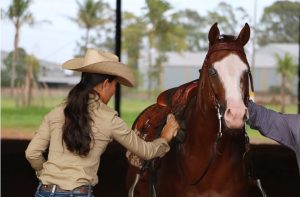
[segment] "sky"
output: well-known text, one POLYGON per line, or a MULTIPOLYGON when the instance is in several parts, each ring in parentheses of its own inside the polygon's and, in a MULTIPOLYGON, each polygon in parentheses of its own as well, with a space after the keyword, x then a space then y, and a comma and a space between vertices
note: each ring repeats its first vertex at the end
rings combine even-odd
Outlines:
MULTIPOLYGON (((20 34, 20 42, 19 46, 25 48, 26 52, 34 55, 40 59, 45 60, 60 64, 74 56, 77 41, 84 35, 84 30, 79 28, 74 22, 70 21, 69 17, 75 17, 77 13, 77 5, 75 0, 34 0, 30 8, 30 10, 33 14, 36 21, 49 21, 52 23, 39 23, 33 27, 28 26, 26 25, 22 26, 20 34)), ((207 11, 215 9, 222 0, 168 0, 175 10, 181 10, 186 8, 190 8, 198 11, 201 16, 206 15, 207 11)), ((254 14, 254 4, 257 3, 257 17, 256 21, 259 21, 265 7, 272 5, 277 0, 231 0, 226 2, 235 8, 240 6, 244 8, 252 19, 254 14)), ((14 31, 15 33, 14 27, 10 21, 6 20, 1 20, 0 32, 1 42, 1 50, 9 51, 13 51, 14 31)), ((138 15, 142 13, 142 9, 145 5, 145 1, 141 0, 122 0, 122 10, 130 11, 138 15)), ((0 9, 7 10, 12 0, 1 0, 0 9)), ((115 0, 108 0, 104 1, 111 4, 114 9, 115 5, 115 0)), ((249 21, 244 21, 249 23, 249 21)))

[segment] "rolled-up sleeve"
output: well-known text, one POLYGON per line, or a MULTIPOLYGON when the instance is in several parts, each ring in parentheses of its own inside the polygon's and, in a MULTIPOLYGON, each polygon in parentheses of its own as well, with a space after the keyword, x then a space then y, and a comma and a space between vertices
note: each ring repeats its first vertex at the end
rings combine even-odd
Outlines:
POLYGON ((170 148, 166 140, 162 138, 155 139, 155 140, 151 142, 147 142, 142 139, 131 129, 128 126, 123 120, 116 115, 114 115, 111 121, 112 125, 112 131, 111 129, 112 137, 121 144, 127 149, 141 158, 147 160, 157 157, 162 157, 168 152, 170 148))
POLYGON ((45 159, 43 155, 43 152, 48 148, 50 139, 50 134, 49 121, 48 119, 46 115, 42 123, 29 144, 25 152, 26 158, 29 162, 34 170, 38 171, 42 170, 45 159))

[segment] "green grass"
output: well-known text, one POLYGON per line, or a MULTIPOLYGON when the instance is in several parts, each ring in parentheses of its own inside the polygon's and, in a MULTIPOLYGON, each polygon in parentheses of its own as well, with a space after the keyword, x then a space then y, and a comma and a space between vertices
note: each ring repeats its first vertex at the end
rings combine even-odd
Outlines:
MULTIPOLYGON (((287 105, 285 108, 285 113, 290 114, 297 114, 297 106, 295 105, 287 105)), ((267 105, 264 107, 266 107, 275 111, 279 112, 280 110, 280 106, 278 105, 267 105)))
POLYGON ((47 107, 38 107, 18 108, 10 108, 2 107, 1 112, 1 123, 2 128, 21 128, 19 129, 25 128, 29 128, 34 129, 38 127, 42 120, 44 115, 51 110, 47 107))
MULTIPOLYGON (((43 102, 44 104, 39 103, 40 107, 34 106, 26 108, 22 107, 15 107, 15 101, 7 97, 2 97, 1 104, 1 128, 13 128, 20 129, 24 128, 33 130, 37 129, 40 124, 42 120, 44 115, 49 112, 52 108, 63 101, 63 97, 57 97, 49 98, 43 102)), ((153 101, 150 101, 139 99, 122 98, 121 103, 121 116, 124 120, 130 127, 140 112, 142 112, 145 108, 153 103, 153 101)), ((258 131, 253 129, 247 128, 247 131, 250 137, 263 137, 258 131)), ((297 114, 297 105, 290 105, 286 107, 286 113, 297 114)), ((274 105, 269 105, 265 107, 278 111, 280 110, 280 106, 274 105)), ((113 107, 113 99, 109 104, 110 107, 113 107)), ((37 104, 37 101, 33 102, 37 104)))
MULTIPOLYGON (((55 106, 62 102, 64 98, 52 98, 45 102, 44 106, 36 107, 38 106, 26 107, 15 107, 15 101, 11 99, 7 98, 2 98, 1 103, 1 128, 16 128, 21 130, 22 128, 31 129, 36 129, 40 124, 45 114, 46 114, 55 106)), ((130 127, 140 112, 145 108, 154 102, 143 100, 133 99, 129 99, 123 98, 121 102, 122 102, 121 115, 124 120, 130 127)), ((113 99, 108 105, 113 108, 113 99)))

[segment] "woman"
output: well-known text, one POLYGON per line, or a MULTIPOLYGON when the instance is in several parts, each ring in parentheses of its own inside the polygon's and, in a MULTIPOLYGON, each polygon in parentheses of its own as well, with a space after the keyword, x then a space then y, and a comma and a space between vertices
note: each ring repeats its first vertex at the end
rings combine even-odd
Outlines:
POLYGON ((108 107, 107 104, 115 92, 117 82, 130 87, 134 84, 133 75, 128 66, 118 62, 118 57, 110 53, 97 51, 93 49, 88 49, 84 58, 75 58, 68 61, 63 64, 63 68, 82 72, 81 81, 70 91, 65 103, 56 107, 49 113, 45 117, 40 127, 31 141, 26 151, 26 158, 34 169, 40 182, 35 195, 39 197, 42 196, 70 196, 68 195, 93 196, 92 187, 98 183, 97 171, 100 163, 100 157, 109 143, 113 138, 129 150, 144 159, 150 159, 156 157, 162 157, 169 149, 168 143, 176 134, 179 127, 173 115, 169 114, 167 122, 162 131, 161 137, 151 142, 146 142, 137 136, 117 114, 114 110, 108 107), (43 158, 43 152, 49 147, 48 159, 43 158))

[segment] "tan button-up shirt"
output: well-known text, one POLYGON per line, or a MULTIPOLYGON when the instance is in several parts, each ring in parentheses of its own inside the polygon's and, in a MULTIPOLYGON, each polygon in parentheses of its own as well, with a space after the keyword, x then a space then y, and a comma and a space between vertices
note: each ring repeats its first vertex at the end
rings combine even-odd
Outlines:
POLYGON ((158 138, 152 142, 146 142, 136 135, 134 131, 130 129, 126 123, 122 119, 117 116, 117 112, 110 108, 99 100, 97 99, 90 99, 89 104, 89 109, 94 122, 92 125, 92 130, 94 137, 94 143, 91 143, 91 149, 89 153, 86 157, 81 157, 71 152, 66 148, 65 143, 62 143, 62 127, 64 123, 64 112, 63 112, 65 105, 62 104, 53 109, 51 112, 46 115, 40 127, 31 141, 26 151, 26 157, 33 169, 37 170, 37 175, 43 184, 58 184, 62 189, 71 190, 79 186, 89 184, 94 185, 98 183, 97 171, 100 163, 100 156, 105 150, 109 142, 113 139, 117 141, 130 151, 142 158, 147 160, 156 157, 162 157, 165 153, 169 151, 169 146, 166 140, 162 138, 158 138), (42 154, 49 146, 48 160, 46 161, 42 154))

